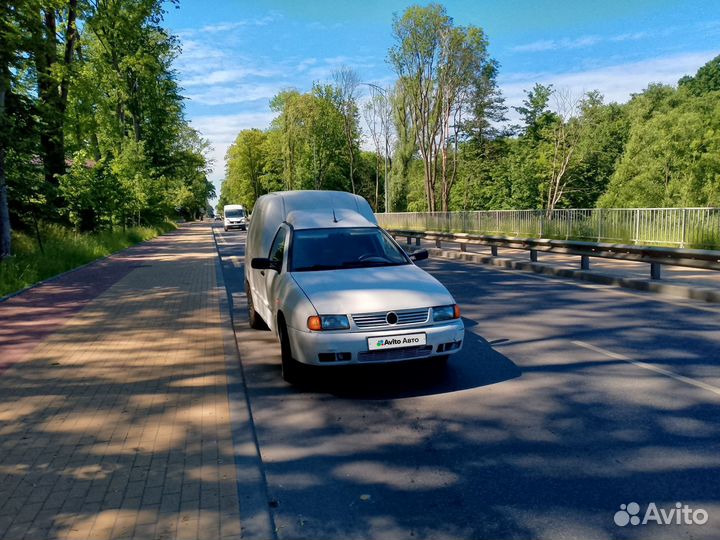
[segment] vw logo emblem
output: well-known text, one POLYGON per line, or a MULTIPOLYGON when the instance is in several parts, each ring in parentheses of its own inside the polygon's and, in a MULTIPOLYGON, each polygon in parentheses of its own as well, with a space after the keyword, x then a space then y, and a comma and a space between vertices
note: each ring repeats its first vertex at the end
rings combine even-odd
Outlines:
POLYGON ((397 324, 398 320, 398 318, 397 314, 393 312, 389 312, 386 317, 386 322, 391 325, 393 325, 397 324))

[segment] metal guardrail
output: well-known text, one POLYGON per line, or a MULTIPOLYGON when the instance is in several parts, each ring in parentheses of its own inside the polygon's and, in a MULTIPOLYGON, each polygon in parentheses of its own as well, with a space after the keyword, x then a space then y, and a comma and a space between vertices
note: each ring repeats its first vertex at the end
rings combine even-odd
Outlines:
POLYGON ((548 216, 544 210, 512 210, 420 213, 387 213, 377 214, 380 225, 386 229, 454 232, 561 239, 571 239, 601 242, 617 242, 641 245, 665 245, 683 247, 713 248, 720 247, 720 208, 667 208, 601 209, 565 209, 555 210, 548 216))
POLYGON ((530 261, 537 262, 537 252, 545 252, 580 256, 580 269, 590 270, 590 257, 596 257, 648 263, 650 267, 650 278, 661 279, 661 265, 671 265, 720 271, 720 250, 707 250, 628 245, 566 240, 519 238, 511 238, 498 236, 476 235, 465 233, 425 232, 391 229, 387 231, 395 237, 404 237, 410 245, 414 239, 417 246, 421 245, 421 240, 434 241, 437 248, 442 248, 442 242, 459 243, 461 251, 466 252, 468 244, 486 245, 490 247, 492 256, 498 256, 497 248, 504 248, 526 250, 530 251, 530 261))

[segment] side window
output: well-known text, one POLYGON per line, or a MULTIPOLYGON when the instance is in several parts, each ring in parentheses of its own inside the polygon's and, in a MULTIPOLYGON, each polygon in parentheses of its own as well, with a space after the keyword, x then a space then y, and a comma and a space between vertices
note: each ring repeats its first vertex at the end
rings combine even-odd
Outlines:
POLYGON ((271 247, 269 257, 270 260, 279 264, 281 264, 284 256, 285 248, 286 234, 287 232, 285 228, 280 228, 276 234, 271 247))

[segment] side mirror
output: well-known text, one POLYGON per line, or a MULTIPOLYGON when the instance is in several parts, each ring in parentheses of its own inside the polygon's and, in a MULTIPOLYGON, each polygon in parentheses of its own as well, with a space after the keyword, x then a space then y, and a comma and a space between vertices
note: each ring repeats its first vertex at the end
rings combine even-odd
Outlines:
POLYGON ((412 261, 418 261, 423 260, 428 258, 429 254, 427 250, 423 249, 412 253, 409 256, 412 261))
POLYGON ((281 270, 276 262, 272 261, 268 258, 253 258, 251 261, 251 266, 253 269, 257 269, 261 270, 270 269, 277 271, 281 270))

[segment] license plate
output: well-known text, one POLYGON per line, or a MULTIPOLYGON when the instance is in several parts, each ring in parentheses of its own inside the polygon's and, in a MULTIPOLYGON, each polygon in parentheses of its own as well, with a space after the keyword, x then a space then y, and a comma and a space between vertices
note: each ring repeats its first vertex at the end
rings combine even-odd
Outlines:
POLYGON ((381 336, 372 338, 368 338, 368 350, 381 350, 408 347, 426 345, 426 333, 418 333, 416 334, 409 334, 389 336, 381 336))

